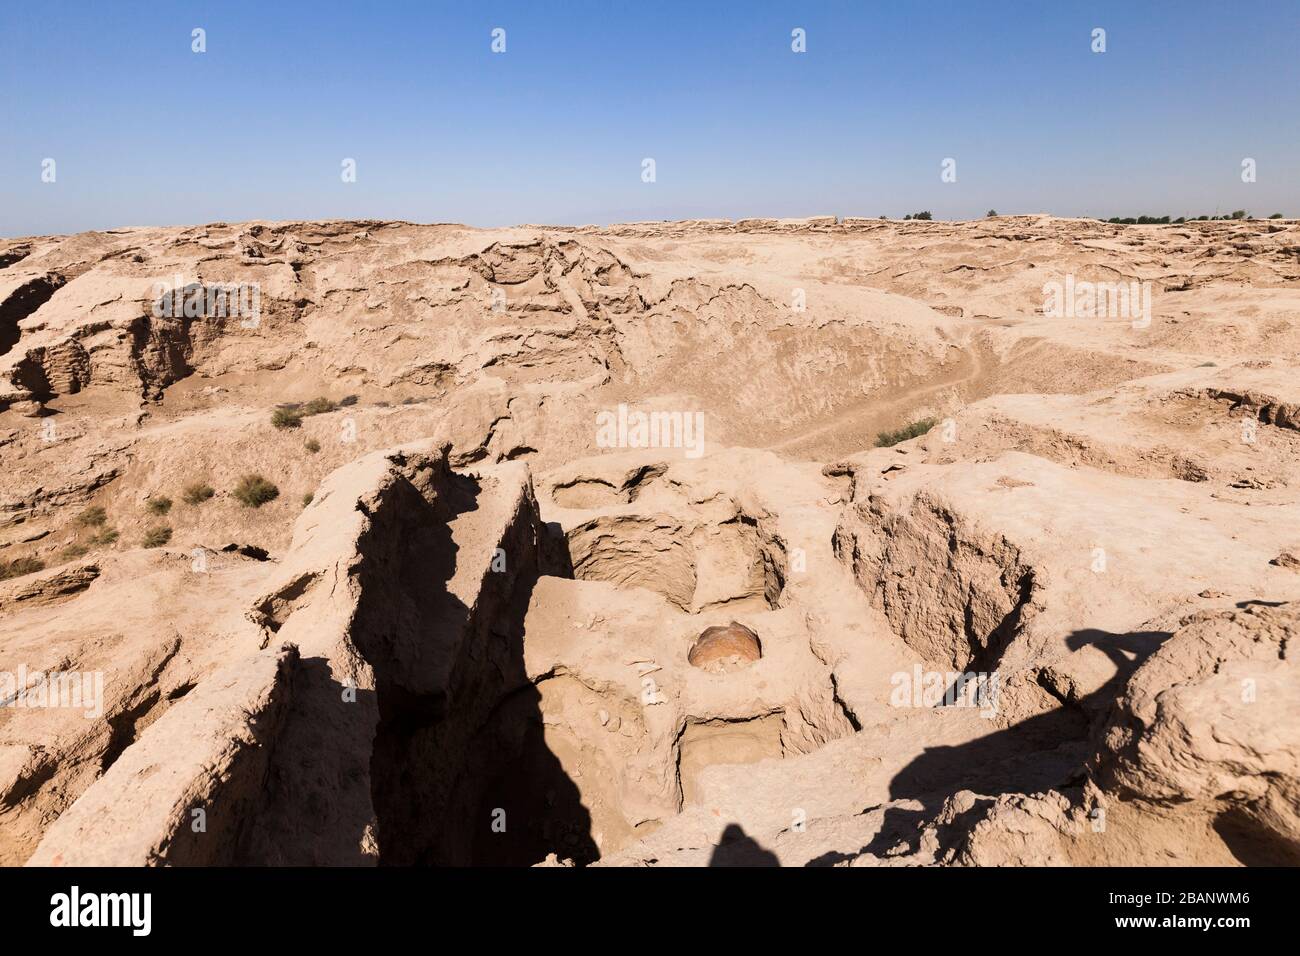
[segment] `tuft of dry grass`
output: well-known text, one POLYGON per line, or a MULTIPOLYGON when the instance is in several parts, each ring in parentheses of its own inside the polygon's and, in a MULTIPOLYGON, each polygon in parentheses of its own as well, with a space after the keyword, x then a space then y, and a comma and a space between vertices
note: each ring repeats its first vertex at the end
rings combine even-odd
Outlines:
POLYGON ((245 506, 257 508, 279 496, 279 488, 259 474, 249 474, 242 476, 232 492, 233 496, 245 506))
POLYGON ((92 506, 82 511, 75 520, 78 525, 84 527, 101 527, 106 523, 107 517, 105 509, 100 506, 92 506))
POLYGON ((271 424, 276 428, 281 430, 300 427, 304 416, 300 408, 293 406, 281 406, 274 410, 271 417, 271 424))
POLYGON ((44 562, 38 559, 30 557, 20 557, 9 561, 0 560, 0 580, 5 580, 37 572, 45 568, 44 562))
POLYGON ((198 505, 214 497, 216 491, 205 482, 194 482, 185 487, 182 494, 182 500, 189 505, 198 505))
POLYGON ((927 418, 916 421, 899 429, 888 431, 878 433, 875 443, 876 447, 890 447, 899 443, 925 434, 937 424, 937 418, 927 418))
POLYGON ((328 398, 322 396, 314 398, 305 403, 296 403, 277 406, 272 414, 271 421, 272 425, 278 429, 288 429, 301 427, 302 421, 305 417, 332 412, 338 408, 339 404, 328 398))
POLYGON ((338 406, 334 401, 324 397, 318 397, 309 401, 302 406, 301 410, 304 416, 309 416, 327 413, 336 410, 338 406))
POLYGON ((142 539, 142 545, 146 548, 155 548, 160 547, 168 543, 171 539, 173 533, 171 526, 159 525, 151 528, 146 531, 142 539))
POLYGON ((155 524, 144 533, 144 537, 140 539, 140 543, 148 548, 160 548, 172 539, 172 527, 167 524, 155 524))

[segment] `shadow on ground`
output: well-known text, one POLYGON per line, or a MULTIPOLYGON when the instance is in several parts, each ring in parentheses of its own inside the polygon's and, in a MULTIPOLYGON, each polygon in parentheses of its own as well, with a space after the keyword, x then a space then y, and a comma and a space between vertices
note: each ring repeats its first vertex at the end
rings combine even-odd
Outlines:
POLYGON ((779 858, 745 833, 744 829, 737 823, 727 825, 714 849, 709 862, 709 867, 780 867, 779 858))
MULTIPOLYGON (((889 807, 885 812, 881 827, 872 841, 855 853, 828 853, 809 862, 809 866, 828 866, 864 853, 880 856, 891 850, 910 852, 917 850, 921 827, 935 816, 949 797, 965 789, 991 798, 1008 793, 1032 793, 1080 786, 1085 780, 1085 763, 1092 751, 1092 733, 1135 670, 1171 636, 1171 632, 1153 631, 1115 633, 1094 629, 1080 629, 1068 635, 1066 644, 1073 651, 1091 645, 1108 656, 1117 670, 1101 688, 1081 699, 1062 700, 1057 708, 960 745, 930 747, 899 771, 890 783, 890 800, 919 802, 920 808, 889 807)), ((962 831, 962 820, 954 821, 953 832, 962 831)))

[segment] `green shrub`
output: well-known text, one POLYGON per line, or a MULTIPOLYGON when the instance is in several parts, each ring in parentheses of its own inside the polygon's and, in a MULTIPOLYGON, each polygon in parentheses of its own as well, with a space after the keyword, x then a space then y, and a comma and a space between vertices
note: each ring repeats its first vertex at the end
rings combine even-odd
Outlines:
POLYGON ((308 439, 305 443, 305 447, 308 452, 314 454, 320 451, 321 447, 320 442, 314 438, 312 439, 308 439))
POLYGON ((304 508, 311 504, 314 498, 314 493, 309 492, 302 495, 302 503, 304 508))
POLYGON ((349 395, 341 399, 338 403, 340 407, 348 407, 356 405, 359 399, 357 395, 349 395))
POLYGON ((986 213, 986 217, 997 217, 998 215, 997 210, 991 209, 986 213))
POLYGON ((118 530, 111 528, 104 528, 95 534, 90 538, 90 542, 94 545, 101 546, 106 546, 114 544, 120 536, 118 530))
POLYGON ((303 419, 310 416, 332 412, 338 408, 339 404, 325 397, 317 397, 303 404, 288 404, 277 406, 273 412, 271 422, 278 429, 287 429, 300 427, 303 419))
POLYGON ((21 557, 8 561, 0 560, 0 580, 5 580, 37 572, 44 569, 44 561, 30 557, 21 557))
POLYGON ((301 410, 304 416, 308 416, 322 414, 334 411, 338 407, 334 401, 324 397, 318 397, 311 400, 304 405, 301 410))
POLYGON ((295 406, 280 406, 274 410, 271 419, 272 425, 278 429, 300 428, 303 416, 301 409, 295 406))
POLYGON ((164 496, 150 499, 147 504, 147 510, 152 514, 158 516, 163 516, 169 513, 173 503, 171 499, 164 496))
POLYGON ((252 507, 256 508, 278 497, 279 491, 275 485, 258 474, 250 474, 242 476, 233 491, 234 497, 247 507, 252 507))
POLYGON ((172 530, 170 526, 162 525, 158 525, 147 530, 142 539, 142 543, 145 548, 157 548, 169 542, 172 536, 172 530))
POLYGON ((925 434, 937 424, 937 418, 926 418, 912 423, 899 429, 891 431, 883 431, 877 434, 876 447, 890 447, 899 443, 925 434))
POLYGON ((76 521, 77 524, 84 527, 98 527, 104 525, 107 519, 106 512, 104 508, 100 506, 93 506, 84 510, 77 516, 76 521))
POLYGON ((73 543, 62 549, 61 554, 65 559, 74 559, 82 557, 89 553, 90 549, 88 546, 78 543, 73 543))
POLYGON ((1270 214, 1269 219, 1279 219, 1284 218, 1282 213, 1278 213, 1270 214))
POLYGON ((182 494, 182 500, 188 505, 198 505, 214 497, 215 491, 212 487, 204 482, 195 482, 186 486, 182 494))
POLYGON ((912 220, 919 220, 928 221, 932 219, 932 215, 930 211, 922 211, 911 215, 912 220))

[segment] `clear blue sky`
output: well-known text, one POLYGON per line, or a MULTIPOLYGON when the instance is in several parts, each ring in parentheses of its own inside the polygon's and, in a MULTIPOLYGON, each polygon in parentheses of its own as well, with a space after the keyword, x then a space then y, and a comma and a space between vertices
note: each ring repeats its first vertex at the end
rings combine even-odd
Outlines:
POLYGON ((145 2, 90 0, 29 4, 6 0, 0 8, 0 236, 256 218, 372 217, 494 225, 528 222, 577 223, 712 216, 897 215, 928 208, 939 218, 976 218, 988 209, 1068 215, 1197 214, 1236 209, 1300 216, 1300 2, 1072 2, 712 2, 565 0, 518 2, 145 2), (1242 157, 1257 160, 1258 182, 1241 183, 1242 157), (940 183, 940 162, 957 159, 957 183, 940 183), (1107 53, 1090 51, 1092 28, 1107 29, 1107 53), (504 55, 489 50, 494 26, 507 30, 504 55), (190 52, 194 27, 207 31, 207 53, 190 52), (790 51, 794 27, 807 30, 807 53, 790 51), (57 183, 41 183, 41 161, 57 161, 57 183), (644 156, 657 161, 657 182, 640 181, 644 156), (342 183, 343 158, 357 160, 357 183, 342 183))

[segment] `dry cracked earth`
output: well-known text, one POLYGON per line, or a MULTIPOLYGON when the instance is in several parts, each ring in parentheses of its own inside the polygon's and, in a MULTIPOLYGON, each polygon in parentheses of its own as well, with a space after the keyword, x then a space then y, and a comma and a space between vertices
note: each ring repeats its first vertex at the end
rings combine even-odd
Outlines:
POLYGON ((1262 220, 1137 227, 1046 217, 1003 217, 965 224, 818 218, 489 229, 387 222, 222 223, 0 240, 0 863, 50 865, 1240 865, 1300 863, 1300 395, 1300 223, 1262 220), (1151 320, 1050 314, 1043 287, 1067 280, 1150 284, 1151 320), (602 435, 599 418, 620 410, 699 423, 695 433, 602 435), (209 290, 255 286, 259 312, 233 316, 209 290), (932 421, 924 434, 877 448, 879 432, 932 421))

